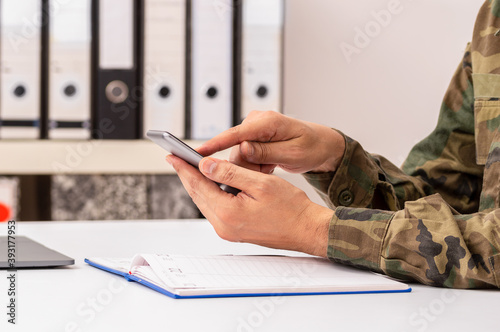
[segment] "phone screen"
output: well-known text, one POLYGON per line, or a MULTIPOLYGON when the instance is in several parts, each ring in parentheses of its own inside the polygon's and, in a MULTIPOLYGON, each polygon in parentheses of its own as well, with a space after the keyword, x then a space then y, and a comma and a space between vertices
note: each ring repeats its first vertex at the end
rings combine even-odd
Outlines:
MULTIPOLYGON (((178 157, 184 160, 194 166, 198 168, 199 163, 203 158, 203 156, 181 140, 176 137, 168 132, 164 131, 152 130, 148 130, 146 136, 154 142, 169 152, 178 157)), ((234 195, 237 195, 241 190, 234 188, 224 184, 218 184, 221 189, 225 191, 234 195)))
POLYGON ((176 137, 168 132, 164 131, 150 130, 147 133, 147 137, 160 146, 169 152, 178 157, 186 161, 197 168, 199 163, 204 157, 192 148, 181 140, 176 137))

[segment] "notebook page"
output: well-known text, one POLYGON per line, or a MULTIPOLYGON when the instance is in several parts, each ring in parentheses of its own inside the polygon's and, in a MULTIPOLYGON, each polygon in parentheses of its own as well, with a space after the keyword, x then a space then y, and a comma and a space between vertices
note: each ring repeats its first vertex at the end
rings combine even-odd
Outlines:
POLYGON ((160 279, 167 285, 174 288, 258 289, 269 288, 321 288, 330 286, 355 288, 361 285, 366 286, 376 284, 389 285, 396 282, 366 271, 362 271, 335 264, 326 259, 310 257, 254 256, 189 256, 173 255, 145 254, 141 256, 151 267, 160 279))
POLYGON ((135 276, 142 279, 154 284, 157 286, 162 287, 160 288, 168 289, 168 288, 163 282, 156 274, 150 266, 139 266, 132 268, 132 269, 131 273, 135 276))

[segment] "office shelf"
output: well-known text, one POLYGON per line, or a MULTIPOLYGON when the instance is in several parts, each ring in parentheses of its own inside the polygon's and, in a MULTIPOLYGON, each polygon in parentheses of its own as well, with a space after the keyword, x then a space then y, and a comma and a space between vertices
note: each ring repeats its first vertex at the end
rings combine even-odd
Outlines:
MULTIPOLYGON (((174 174, 173 168, 164 160, 167 152, 148 140, 1 140, 0 145, 0 175, 55 174, 174 174)), ((217 158, 228 159, 229 150, 216 154, 217 158)), ((200 145, 202 141, 187 141, 191 146, 196 147, 200 145)))

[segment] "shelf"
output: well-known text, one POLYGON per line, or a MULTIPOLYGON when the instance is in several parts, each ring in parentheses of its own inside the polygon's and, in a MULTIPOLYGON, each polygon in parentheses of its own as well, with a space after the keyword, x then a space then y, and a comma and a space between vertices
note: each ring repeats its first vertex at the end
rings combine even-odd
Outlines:
MULTIPOLYGON (((0 140, 0 175, 39 175, 74 174, 175 174, 174 170, 165 160, 167 152, 149 140, 0 140)), ((305 191, 317 204, 325 205, 300 175, 287 173, 278 168, 274 174, 281 177, 305 191)), ((229 159, 229 149, 214 155, 221 159, 229 159)), ((202 141, 186 141, 189 145, 195 148, 201 145, 202 141)))
MULTIPOLYGON (((1 140, 0 145, 0 175, 55 174, 173 174, 174 170, 165 160, 167 152, 149 140, 1 140)), ((229 151, 225 151, 214 155, 218 158, 228 159, 229 151)), ((200 145, 202 141, 188 141, 187 143, 195 148, 200 145)))

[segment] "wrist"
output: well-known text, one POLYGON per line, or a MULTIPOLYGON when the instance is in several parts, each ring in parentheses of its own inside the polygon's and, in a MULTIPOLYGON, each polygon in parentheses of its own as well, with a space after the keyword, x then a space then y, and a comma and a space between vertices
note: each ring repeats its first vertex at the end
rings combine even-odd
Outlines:
POLYGON ((300 251, 316 256, 323 257, 327 257, 328 240, 329 228, 330 222, 334 214, 334 211, 325 207, 311 202, 312 205, 308 212, 305 216, 306 220, 302 223, 305 227, 303 234, 307 234, 303 240, 303 247, 300 251))
POLYGON ((345 138, 342 134, 335 130, 330 128, 325 128, 324 141, 323 153, 326 157, 325 162, 316 168, 313 169, 309 172, 318 173, 335 172, 338 168, 343 158, 346 146, 345 138))

